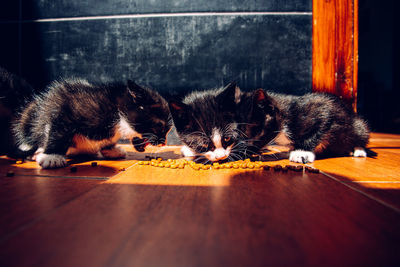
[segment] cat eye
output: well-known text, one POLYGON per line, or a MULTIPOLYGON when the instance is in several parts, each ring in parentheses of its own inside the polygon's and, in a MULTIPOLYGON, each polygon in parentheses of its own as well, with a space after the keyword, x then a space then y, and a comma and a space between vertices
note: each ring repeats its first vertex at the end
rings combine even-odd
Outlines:
POLYGON ((224 137, 224 142, 229 142, 231 139, 231 137, 224 137))
POLYGON ((141 110, 144 110, 144 107, 142 106, 137 107, 141 110))

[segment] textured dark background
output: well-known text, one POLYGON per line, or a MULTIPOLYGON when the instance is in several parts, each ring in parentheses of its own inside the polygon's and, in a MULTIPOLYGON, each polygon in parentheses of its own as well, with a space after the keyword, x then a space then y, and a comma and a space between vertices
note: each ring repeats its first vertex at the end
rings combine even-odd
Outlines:
POLYGON ((0 30, 3 36, 7 36, 1 45, 0 64, 23 77, 40 89, 59 77, 80 77, 95 81, 106 81, 133 79, 141 84, 146 85, 168 94, 183 93, 191 90, 217 87, 235 79, 243 89, 267 88, 282 92, 300 94, 311 91, 311 16, 312 0, 290 1, 269 0, 262 1, 219 0, 215 1, 159 0, 117 0, 111 1, 99 0, 65 0, 61 1, 43 0, 6 1, 11 3, 1 9, 0 30), (223 14, 219 12, 238 12, 234 14, 223 14), (130 16, 146 14, 144 17, 130 16))
MULTIPOLYGON (((82 77, 94 81, 104 81, 134 79, 140 83, 154 88, 165 94, 182 93, 192 90, 221 86, 228 81, 236 80, 243 89, 249 90, 260 87, 287 93, 300 94, 311 91, 311 62, 312 0, 285 1, 277 0, 254 1, 238 0, 193 1, 185 0, 3 0, 0 5, 0 65, 24 77, 40 90, 54 79, 61 77, 82 77), (238 12, 234 14, 216 15, 212 12, 238 12), (183 12, 186 16, 174 16, 183 12)), ((400 132, 399 48, 399 36, 396 24, 399 1, 391 0, 364 0, 359 2, 359 91, 358 103, 359 113, 366 117, 374 131, 400 132)))

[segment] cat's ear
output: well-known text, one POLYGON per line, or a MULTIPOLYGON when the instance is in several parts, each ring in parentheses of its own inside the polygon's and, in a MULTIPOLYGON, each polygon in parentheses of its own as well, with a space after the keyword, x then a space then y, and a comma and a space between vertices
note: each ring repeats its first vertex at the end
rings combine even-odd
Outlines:
POLYGON ((240 88, 237 86, 236 82, 232 82, 227 85, 226 85, 218 96, 219 102, 225 106, 232 107, 234 107, 240 102, 241 94, 240 88))
POLYGON ((178 129, 183 129, 188 127, 192 121, 189 117, 191 113, 190 112, 190 107, 178 100, 173 99, 168 101, 169 108, 175 125, 178 129))
POLYGON ((256 110, 260 110, 266 113, 270 113, 274 112, 275 108, 275 102, 271 99, 273 98, 269 97, 263 89, 258 89, 254 92, 253 97, 253 104, 256 109, 256 110))
POLYGON ((187 108, 187 105, 178 100, 170 100, 169 103, 169 107, 171 112, 173 112, 177 114, 181 113, 185 113, 187 108))
POLYGON ((128 80, 127 83, 128 90, 134 101, 135 102, 137 102, 145 100, 148 98, 148 92, 142 87, 137 84, 133 81, 132 80, 128 80))

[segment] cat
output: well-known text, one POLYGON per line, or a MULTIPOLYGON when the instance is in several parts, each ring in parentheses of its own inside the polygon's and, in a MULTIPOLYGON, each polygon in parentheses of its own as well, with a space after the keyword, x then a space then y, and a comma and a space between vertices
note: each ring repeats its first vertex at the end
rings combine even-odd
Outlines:
POLYGON ((169 100, 169 106, 178 134, 184 145, 181 151, 184 156, 202 158, 210 162, 221 161, 231 161, 256 156, 260 156, 265 146, 274 142, 278 136, 284 135, 292 145, 293 149, 289 155, 289 161, 306 163, 315 161, 315 154, 324 154, 345 155, 351 152, 358 157, 366 157, 365 149, 369 138, 369 131, 366 122, 360 118, 343 102, 339 98, 332 95, 314 93, 301 96, 296 96, 272 93, 259 89, 252 92, 243 92, 233 82, 223 88, 204 91, 196 91, 189 94, 181 100, 169 100))
POLYGON ((259 89, 252 92, 242 94, 241 105, 238 112, 241 121, 250 123, 240 125, 240 130, 244 132, 248 138, 248 146, 259 153, 265 146, 274 142, 278 137, 283 135, 291 143, 292 149, 289 155, 289 161, 301 163, 314 162, 316 155, 329 156, 333 155, 344 156, 351 154, 356 157, 367 157, 366 148, 369 138, 369 131, 367 123, 353 112, 352 108, 336 96, 320 93, 311 93, 301 96, 278 94, 259 89))
POLYGON ((240 90, 235 83, 231 83, 222 88, 193 92, 185 96, 183 100, 171 99, 169 102, 169 106, 174 123, 179 137, 184 144, 181 150, 184 157, 196 157, 207 162, 235 160, 239 159, 243 157, 243 153, 242 143, 243 135, 239 130, 237 121, 236 110, 241 94, 240 90))
POLYGON ((167 103, 156 91, 141 87, 128 79, 127 84, 120 83, 94 84, 82 79, 64 79, 51 83, 45 92, 35 96, 34 100, 25 107, 14 126, 14 132, 20 149, 26 151, 36 151, 33 157, 42 168, 55 168, 67 166, 66 156, 82 154, 96 155, 99 151, 106 158, 122 158, 126 156, 126 152, 115 144, 122 138, 131 140, 135 148, 140 152, 144 151, 145 146, 149 144, 157 146, 165 144, 167 134, 171 128, 172 122, 167 103))
POLYGON ((25 157, 25 153, 19 150, 16 144, 12 131, 12 126, 16 119, 16 115, 25 104, 30 101, 35 91, 33 87, 25 80, 1 67, 0 68, 0 139, 0 155, 6 155, 12 158, 21 158, 25 157))

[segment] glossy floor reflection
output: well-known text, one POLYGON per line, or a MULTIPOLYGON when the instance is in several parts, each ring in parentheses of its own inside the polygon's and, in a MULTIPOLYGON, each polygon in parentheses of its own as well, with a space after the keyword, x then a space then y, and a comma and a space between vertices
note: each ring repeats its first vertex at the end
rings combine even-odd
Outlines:
MULTIPOLYGON (((196 171, 187 167, 183 170, 158 168, 138 165, 137 160, 156 153, 148 150, 146 155, 130 152, 128 160, 114 161, 104 161, 97 159, 98 167, 91 167, 92 160, 73 164, 78 166, 77 172, 72 174, 68 168, 52 171, 40 171, 33 162, 17 164, 5 159, 0 160, 0 172, 5 174, 10 168, 14 170, 15 177, 0 177, 0 262, 2 266, 222 266, 309 265, 327 266, 350 265, 387 266, 400 264, 400 189, 399 163, 400 159, 400 137, 395 135, 373 134, 370 146, 378 154, 376 158, 358 159, 349 157, 317 160, 313 165, 321 170, 319 174, 292 171, 282 172, 258 170, 208 170, 196 171)), ((163 156, 178 157, 179 147, 163 148, 163 156)), ((267 163, 286 165, 288 160, 279 160, 267 163)))

